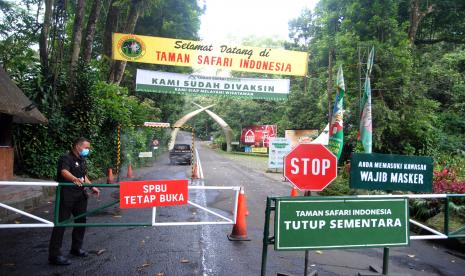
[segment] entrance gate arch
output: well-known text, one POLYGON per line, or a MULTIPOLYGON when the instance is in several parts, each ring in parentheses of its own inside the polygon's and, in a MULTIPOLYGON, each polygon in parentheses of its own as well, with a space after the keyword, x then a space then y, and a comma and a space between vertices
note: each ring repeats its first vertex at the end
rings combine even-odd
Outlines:
POLYGON ((231 127, 219 116, 215 113, 208 109, 215 105, 211 105, 204 107, 196 103, 192 102, 192 103, 200 108, 187 114, 177 121, 175 123, 173 126, 174 128, 171 133, 171 140, 169 146, 170 151, 174 146, 179 129, 190 119, 204 111, 214 120, 218 123, 223 130, 227 146, 227 152, 231 152, 232 131, 231 127))

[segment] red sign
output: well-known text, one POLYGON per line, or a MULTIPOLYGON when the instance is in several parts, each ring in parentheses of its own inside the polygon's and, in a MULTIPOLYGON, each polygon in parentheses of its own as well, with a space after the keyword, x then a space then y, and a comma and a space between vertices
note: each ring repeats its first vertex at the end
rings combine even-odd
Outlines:
POLYGON ((286 155, 284 162, 284 176, 300 190, 321 191, 333 181, 337 176, 337 157, 324 146, 320 144, 300 144, 286 155))
POLYGON ((241 143, 247 145, 258 147, 264 147, 268 148, 270 138, 275 138, 277 135, 277 125, 254 125, 256 126, 251 126, 243 128, 241 134, 241 143))
POLYGON ((144 180, 142 181, 126 181, 120 182, 120 208, 146 208, 162 206, 166 206, 183 205, 187 204, 188 196, 188 180, 144 180))

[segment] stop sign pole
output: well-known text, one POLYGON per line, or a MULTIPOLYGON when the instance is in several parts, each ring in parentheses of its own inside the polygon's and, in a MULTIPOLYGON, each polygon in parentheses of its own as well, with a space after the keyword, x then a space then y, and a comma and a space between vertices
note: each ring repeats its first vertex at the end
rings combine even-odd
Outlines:
POLYGON ((300 190, 305 191, 321 191, 329 185, 337 176, 337 157, 323 145, 319 144, 300 144, 286 155, 284 161, 284 176, 294 185, 300 190))
MULTIPOLYGON (((284 161, 284 176, 295 186, 300 190, 306 191, 305 196, 311 196, 310 191, 321 191, 329 185, 337 176, 337 159, 335 155, 324 146, 320 144, 300 144, 286 155, 284 161)), ((308 275, 309 251, 305 250, 305 259, 304 276, 308 275)))

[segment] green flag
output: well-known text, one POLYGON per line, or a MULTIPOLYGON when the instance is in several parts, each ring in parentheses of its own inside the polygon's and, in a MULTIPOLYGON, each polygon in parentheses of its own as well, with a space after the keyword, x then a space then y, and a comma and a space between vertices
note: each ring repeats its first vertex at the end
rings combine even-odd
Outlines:
POLYGON ((337 94, 331 118, 329 133, 329 139, 328 146, 329 150, 335 154, 338 160, 342 152, 344 139, 343 130, 343 101, 345 90, 345 85, 343 75, 342 66, 340 66, 337 75, 337 94))
POLYGON ((362 142, 363 147, 365 153, 372 153, 372 129, 371 90, 370 76, 371 70, 373 64, 374 52, 374 46, 370 52, 368 59, 367 66, 367 70, 364 87, 364 92, 362 97, 360 107, 361 105, 360 123, 358 139, 362 142))

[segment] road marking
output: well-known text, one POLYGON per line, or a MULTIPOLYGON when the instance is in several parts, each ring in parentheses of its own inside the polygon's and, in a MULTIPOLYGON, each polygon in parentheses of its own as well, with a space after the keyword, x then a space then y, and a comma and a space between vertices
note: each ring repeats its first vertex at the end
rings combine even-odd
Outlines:
POLYGON ((197 167, 199 173, 199 177, 200 179, 204 179, 204 176, 202 167, 199 154, 197 148, 195 148, 196 159, 197 167))

